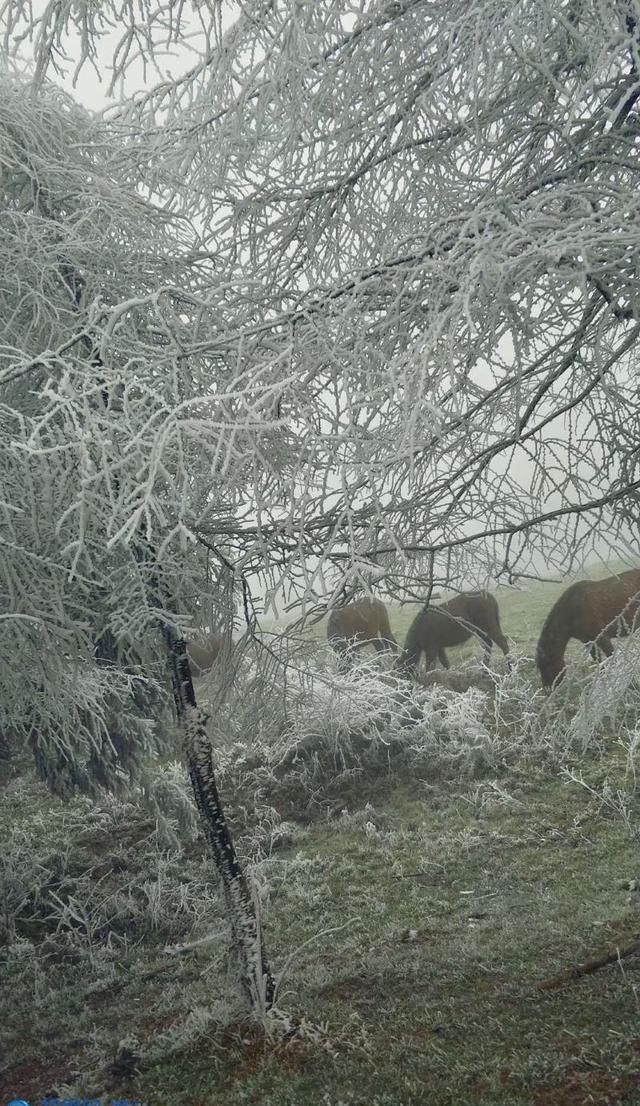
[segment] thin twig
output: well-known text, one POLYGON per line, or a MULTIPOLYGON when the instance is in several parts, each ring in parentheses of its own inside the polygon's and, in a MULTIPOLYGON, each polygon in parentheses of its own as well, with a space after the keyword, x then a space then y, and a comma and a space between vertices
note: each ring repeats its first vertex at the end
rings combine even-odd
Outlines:
POLYGON ((607 965, 618 961, 640 952, 640 933, 637 933, 632 940, 625 945, 614 948, 601 955, 574 966, 554 976, 541 981, 536 984, 537 990, 549 990, 558 988, 587 974, 594 972, 607 965))

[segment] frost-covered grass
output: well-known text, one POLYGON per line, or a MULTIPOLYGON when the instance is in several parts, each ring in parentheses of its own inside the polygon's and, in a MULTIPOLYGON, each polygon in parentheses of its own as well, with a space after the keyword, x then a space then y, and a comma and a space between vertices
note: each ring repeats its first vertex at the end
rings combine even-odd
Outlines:
POLYGON ((450 658, 472 685, 462 695, 440 687, 412 689, 372 662, 340 677, 322 645, 302 651, 285 675, 249 664, 238 676, 233 698, 218 700, 209 725, 216 744, 220 783, 241 855, 257 886, 282 1009, 313 1024, 291 1041, 266 1041, 241 1023, 238 990, 228 956, 228 932, 182 766, 148 767, 144 793, 133 801, 54 800, 24 772, 4 786, 0 811, 1 856, 0 931, 3 937, 3 994, 0 1093, 32 1099, 54 1092, 86 1097, 117 1093, 154 1102, 312 1106, 476 1103, 480 1106, 556 1106, 639 1100, 637 1030, 640 1000, 638 959, 631 958, 553 991, 537 991, 535 982, 637 933, 640 904, 638 854, 640 803, 636 786, 640 718, 633 639, 598 674, 581 660, 565 686, 549 700, 538 688, 530 657, 542 613, 520 595, 520 624, 532 630, 517 639, 513 611, 503 604, 503 628, 517 642, 515 670, 507 676, 499 659, 493 677, 458 649, 450 658))
MULTIPOLYGON (((373 804, 356 804, 331 819, 282 833, 257 863, 256 875, 272 889, 266 916, 270 952, 278 974, 287 966, 279 996, 283 1007, 328 1028, 321 1040, 265 1043, 239 1025, 234 988, 226 967, 227 934, 214 897, 207 890, 207 861, 197 845, 168 855, 159 849, 151 826, 116 808, 119 834, 107 812, 57 811, 35 848, 18 850, 21 878, 32 886, 58 840, 72 859, 54 893, 74 911, 30 912, 6 955, 11 1006, 2 1021, 8 1041, 0 1087, 8 1097, 19 1084, 27 1098, 66 1086, 84 1096, 115 1091, 152 1102, 300 1104, 330 1103, 506 1103, 587 1102, 594 1090, 620 1102, 632 1102, 637 1079, 638 964, 631 959, 555 991, 537 992, 535 982, 637 931, 639 893, 625 889, 622 882, 638 877, 637 843, 623 819, 599 801, 606 765, 585 760, 582 770, 596 794, 526 764, 460 784, 453 780, 426 787, 422 798, 410 798, 401 784, 373 804), (112 941, 85 925, 85 915, 103 916, 114 898, 124 909, 112 941)), ((22 803, 42 809, 44 797, 24 788, 22 803)))

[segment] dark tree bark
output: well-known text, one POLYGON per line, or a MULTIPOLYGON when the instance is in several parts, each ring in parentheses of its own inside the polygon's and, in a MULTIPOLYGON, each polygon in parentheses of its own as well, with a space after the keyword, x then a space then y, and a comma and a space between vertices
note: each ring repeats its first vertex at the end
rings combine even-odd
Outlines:
MULTIPOLYGON (((249 885, 239 862, 216 782, 211 743, 206 728, 206 718, 197 703, 185 641, 165 618, 159 616, 158 621, 170 658, 174 700, 179 724, 181 728, 189 773, 197 806, 221 881, 233 937, 234 950, 238 960, 242 985, 252 1012, 259 1015, 266 1012, 274 1005, 275 985, 266 955, 260 918, 249 885)), ((145 538, 138 537, 135 552, 145 578, 145 585, 150 605, 159 611, 172 610, 170 597, 162 586, 153 548, 145 538)))

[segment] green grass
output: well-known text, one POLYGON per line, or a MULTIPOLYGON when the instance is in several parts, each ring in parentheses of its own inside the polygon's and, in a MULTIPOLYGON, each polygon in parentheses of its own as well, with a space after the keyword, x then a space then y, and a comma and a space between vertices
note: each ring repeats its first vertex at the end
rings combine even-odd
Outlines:
MULTIPOLYGON (((591 754, 577 766, 596 791, 606 778, 629 791, 627 822, 543 764, 524 759, 491 778, 400 786, 392 771, 376 788, 372 807, 357 789, 344 802, 345 814, 293 829, 269 862, 273 900, 265 922, 268 948, 277 975, 295 950, 280 992, 282 1008, 323 1028, 320 1039, 266 1040, 233 1017, 225 1027, 189 1028, 189 1016, 229 1002, 234 990, 217 945, 169 958, 163 951, 167 936, 146 923, 111 955, 100 950, 96 964, 67 962, 62 955, 10 957, 0 1051, 0 1101, 16 1095, 32 1101, 69 1083, 77 1094, 127 1097, 183 1106, 533 1106, 608 1106, 640 1104, 640 956, 631 957, 551 990, 538 990, 537 983, 640 932, 640 892, 622 888, 623 881, 640 878, 637 832, 640 807, 613 734, 602 756, 591 754), (141 1058, 128 1066, 122 1048, 141 1058)), ((116 894, 128 880, 138 891, 146 879, 161 881, 163 854, 145 817, 123 823, 119 816, 53 800, 36 785, 8 789, 1 809, 3 838, 12 828, 35 833, 33 849, 67 852, 78 872, 96 866, 96 894, 116 894)), ((524 652, 532 652, 545 613, 564 585, 534 585, 526 592, 499 592, 503 628, 524 652)), ((197 897, 209 870, 204 847, 198 841, 171 863, 187 894, 197 897)), ((394 607, 393 625, 400 638, 415 611, 394 607)), ((475 652, 473 645, 450 652, 452 664, 475 652)))
MULTIPOLYGON (((316 826, 288 858, 313 862, 302 884, 283 884, 267 923, 270 951, 277 971, 291 951, 316 934, 316 941, 302 949, 283 985, 283 1006, 314 1021, 328 1023, 329 1050, 310 1043, 271 1044, 240 1028, 202 1039, 184 1053, 144 1063, 140 1076, 119 1085, 120 1094, 156 1102, 298 1106, 326 1102, 395 1104, 434 1103, 518 1104, 640 1102, 638 960, 611 966, 555 991, 538 992, 535 982, 624 938, 638 928, 638 896, 620 889, 619 882, 638 873, 637 842, 626 837, 621 820, 603 818, 576 789, 528 771, 515 771, 500 782, 515 802, 492 807, 442 791, 420 803, 397 791, 362 819, 316 826), (402 940, 405 929, 417 930, 415 942, 402 940)), ((17 1001, 5 1027, 14 1061, 0 1078, 2 1093, 35 1096, 89 1068, 91 1034, 114 1042, 131 1032, 141 1048, 184 1018, 184 992, 201 1005, 214 1000, 220 989, 203 953, 172 961, 142 947, 122 956, 109 983, 94 992, 78 979, 73 993, 53 995, 49 1004, 17 1001)), ((95 1093, 95 1084, 79 1077, 86 1094, 95 1093)))
POLYGON ((638 961, 609 967, 555 991, 539 992, 535 983, 637 929, 638 902, 617 887, 620 880, 637 871, 637 843, 626 838, 619 823, 602 819, 575 791, 556 781, 514 775, 507 785, 517 804, 487 810, 481 819, 464 799, 441 795, 436 809, 396 793, 372 816, 378 835, 357 824, 316 827, 299 854, 316 862, 308 891, 317 893, 311 906, 284 886, 269 920, 269 943, 276 964, 315 933, 318 941, 300 952, 284 1001, 293 1011, 329 1025, 333 1052, 302 1043, 276 1047, 249 1036, 200 1043, 177 1063, 150 1067, 136 1089, 151 1100, 303 1106, 313 1103, 435 1103, 522 1104, 640 1102, 638 961), (405 929, 417 930, 416 941, 402 940, 405 929))

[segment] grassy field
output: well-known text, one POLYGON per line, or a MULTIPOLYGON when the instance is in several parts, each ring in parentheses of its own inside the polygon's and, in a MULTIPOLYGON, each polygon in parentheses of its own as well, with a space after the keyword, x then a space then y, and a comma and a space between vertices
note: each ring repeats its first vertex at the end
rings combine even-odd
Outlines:
MULTIPOLYGON (((226 936, 201 840, 187 836, 179 848, 168 846, 145 811, 113 802, 98 808, 81 799, 65 806, 26 778, 6 785, 0 817, 5 884, 3 913, 17 917, 6 957, 0 1055, 0 1101, 19 1096, 33 1102, 53 1093, 196 1106, 467 1106, 611 1106, 640 1103, 640 956, 632 956, 545 990, 538 984, 600 952, 627 943, 640 929, 639 805, 626 754, 613 733, 574 762, 590 790, 560 775, 554 760, 522 754, 471 777, 451 771, 403 778, 390 761, 370 786, 355 776, 342 782, 332 814, 319 802, 317 817, 294 818, 256 846, 251 827, 259 805, 276 807, 270 825, 277 827, 278 790, 255 791, 255 812, 230 795, 230 810, 244 855, 259 859, 258 872, 272 887, 266 927, 270 957, 281 981, 280 1006, 315 1028, 293 1040, 270 1040, 241 1024, 233 1007, 235 989, 224 956, 226 936), (209 933, 223 939, 173 956, 165 949, 209 933), (31 886, 29 910, 15 907, 23 885, 31 886)), ((521 651, 530 655, 546 612, 563 586, 537 585, 526 592, 500 592, 503 629, 521 651)), ((393 627, 400 639, 415 610, 407 606, 392 611, 393 627)), ((450 652, 453 665, 478 651, 473 645, 450 652)))

